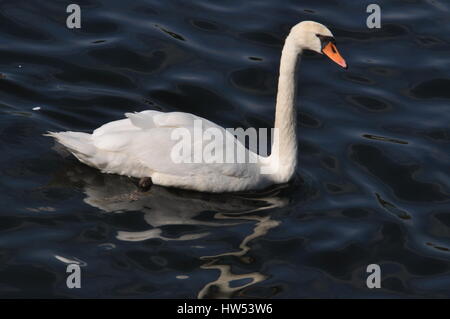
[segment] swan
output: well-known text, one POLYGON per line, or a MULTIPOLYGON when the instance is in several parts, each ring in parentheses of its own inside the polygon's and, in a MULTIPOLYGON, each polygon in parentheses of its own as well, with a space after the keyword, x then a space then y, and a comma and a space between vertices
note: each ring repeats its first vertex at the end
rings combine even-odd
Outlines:
POLYGON ((295 173, 297 165, 297 130, 295 101, 296 97, 296 69, 304 50, 311 50, 327 56, 346 70, 347 64, 337 50, 334 37, 328 27, 313 21, 303 21, 293 26, 285 41, 282 51, 279 72, 272 151, 269 156, 261 156, 248 149, 226 129, 208 120, 189 113, 179 112, 162 112, 151 110, 125 114, 125 119, 109 122, 94 130, 92 134, 71 131, 59 132, 49 132, 45 135, 50 136, 63 145, 80 161, 104 172, 139 178, 139 185, 143 188, 147 188, 153 184, 203 192, 219 193, 261 190, 275 184, 281 184, 290 181, 295 173), (220 162, 190 161, 173 161, 172 152, 179 141, 172 137, 177 129, 183 129, 194 136, 189 146, 195 149, 206 144, 205 138, 195 134, 195 126, 199 123, 203 129, 211 129, 223 134, 223 148, 230 143, 237 151, 244 150, 247 161, 220 162))

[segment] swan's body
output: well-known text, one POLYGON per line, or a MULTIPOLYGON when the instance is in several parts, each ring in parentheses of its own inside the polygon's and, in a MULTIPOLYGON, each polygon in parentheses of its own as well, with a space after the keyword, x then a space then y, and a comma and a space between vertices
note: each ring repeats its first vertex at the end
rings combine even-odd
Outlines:
POLYGON ((265 158, 247 149, 231 134, 217 124, 192 114, 180 112, 165 113, 157 111, 145 111, 138 113, 126 113, 127 118, 105 124, 91 133, 70 132, 48 133, 67 148, 82 162, 106 173, 112 173, 140 178, 150 178, 154 184, 207 192, 231 192, 263 189, 273 184, 288 182, 294 175, 297 165, 296 110, 295 106, 296 84, 296 68, 303 50, 308 49, 325 53, 342 66, 346 66, 333 46, 333 53, 324 51, 329 46, 327 42, 324 50, 324 39, 332 40, 332 34, 325 26, 311 21, 305 21, 293 27, 285 43, 282 54, 276 106, 274 142, 271 155, 265 158), (192 149, 201 145, 200 149, 211 141, 200 138, 195 139, 194 124, 202 124, 203 129, 214 128, 224 135, 223 145, 225 150, 226 141, 245 151, 248 157, 245 163, 198 163, 174 162, 170 154, 178 140, 173 139, 173 131, 178 128, 183 128, 189 131, 194 138, 191 143, 192 149), (265 169, 271 173, 261 173, 265 169), (333 56, 334 52, 339 57, 333 56))
MULTIPOLYGON (((138 113, 126 113, 127 118, 105 124, 91 134, 76 132, 49 133, 65 146, 82 162, 88 165, 99 169, 106 173, 112 173, 140 178, 151 177, 153 183, 158 185, 212 192, 221 192, 253 189, 255 185, 268 186, 272 184, 266 176, 259 173, 259 155, 247 150, 249 155, 258 159, 255 163, 174 163, 171 157, 171 153, 174 147, 179 141, 171 138, 173 130, 182 127, 188 129, 194 137, 194 121, 201 121, 204 129, 214 127, 218 129, 239 148, 246 148, 221 127, 205 119, 188 113, 178 112, 165 113, 157 111, 145 111, 138 113)), ((193 144, 208 144, 210 141, 192 139, 193 144)))

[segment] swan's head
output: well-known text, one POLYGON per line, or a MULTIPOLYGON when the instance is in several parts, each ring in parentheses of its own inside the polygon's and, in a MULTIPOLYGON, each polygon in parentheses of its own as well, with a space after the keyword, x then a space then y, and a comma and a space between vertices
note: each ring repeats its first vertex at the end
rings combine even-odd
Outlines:
POLYGON ((320 54, 324 54, 330 58, 333 61, 344 68, 348 68, 346 62, 337 50, 334 37, 330 30, 325 26, 319 23, 312 21, 303 21, 292 28, 289 36, 293 38, 296 44, 301 50, 305 49, 314 51, 320 54))

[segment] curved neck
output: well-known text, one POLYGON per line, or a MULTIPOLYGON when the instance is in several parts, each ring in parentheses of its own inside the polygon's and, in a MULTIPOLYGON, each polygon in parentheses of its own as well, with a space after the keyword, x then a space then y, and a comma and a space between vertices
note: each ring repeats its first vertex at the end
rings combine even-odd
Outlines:
POLYGON ((289 35, 286 39, 282 52, 280 64, 280 70, 276 103, 274 139, 270 159, 273 172, 272 175, 276 182, 288 182, 294 174, 297 166, 297 127, 296 96, 296 91, 297 81, 296 70, 300 60, 302 49, 296 45, 293 38, 289 35))

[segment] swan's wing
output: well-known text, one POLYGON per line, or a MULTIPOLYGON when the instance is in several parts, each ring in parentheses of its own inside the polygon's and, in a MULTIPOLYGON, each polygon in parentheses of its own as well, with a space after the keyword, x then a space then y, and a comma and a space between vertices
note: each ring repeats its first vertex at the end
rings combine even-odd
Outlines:
POLYGON ((94 130, 93 135, 95 137, 100 136, 107 133, 115 133, 133 131, 137 131, 141 130, 144 125, 149 128, 156 126, 153 121, 153 117, 159 114, 165 114, 158 111, 148 110, 138 113, 127 113, 126 115, 130 114, 136 119, 134 123, 128 118, 107 123, 94 130), (140 125, 135 125, 139 123, 140 125))
POLYGON ((145 111, 132 113, 125 113, 126 119, 109 122, 94 130, 93 135, 94 137, 100 136, 106 133, 119 133, 131 131, 137 131, 154 128, 163 127, 188 127, 193 126, 196 120, 201 122, 208 127, 220 127, 214 123, 202 118, 189 113, 181 112, 173 112, 165 113, 158 111, 149 110, 145 111))
POLYGON ((166 128, 176 129, 174 128, 183 128, 192 129, 197 122, 201 123, 202 129, 213 127, 223 131, 223 128, 205 119, 189 113, 181 112, 175 112, 165 113, 157 111, 149 110, 144 112, 125 113, 126 119, 109 122, 96 129, 92 134, 94 145, 98 148, 102 150, 114 152, 122 151, 128 145, 139 145, 143 142, 147 145, 158 145, 157 140, 163 141, 165 136, 171 137, 171 131, 166 128), (148 134, 144 135, 140 134, 149 130, 151 130, 152 137, 148 134))
POLYGON ((168 127, 173 128, 191 127, 197 122, 201 122, 203 128, 216 127, 222 129, 221 127, 214 123, 201 117, 189 113, 181 112, 173 112, 165 113, 157 111, 143 111, 145 112, 133 113, 125 113, 126 117, 130 120, 133 126, 143 129, 158 128, 168 127))
MULTIPOLYGON (((93 145, 101 151, 126 155, 126 159, 122 156, 120 160, 125 162, 117 165, 132 167, 135 161, 155 172, 178 176, 225 176, 243 178, 253 175, 254 165, 249 165, 245 163, 208 163, 202 162, 196 163, 192 151, 177 156, 175 161, 173 155, 174 149, 183 141, 173 138, 174 129, 181 128, 191 136, 189 143, 191 150, 204 150, 207 144, 211 144, 211 140, 195 139, 194 124, 201 124, 203 129, 214 128, 222 135, 223 139, 221 144, 224 148, 228 139, 228 145, 233 145, 236 151, 248 152, 242 144, 235 139, 233 135, 214 123, 200 117, 187 113, 180 112, 164 113, 156 111, 146 111, 138 113, 126 113, 127 119, 108 123, 96 130, 93 135, 93 145)), ((250 156, 258 156, 250 151, 250 156)))

